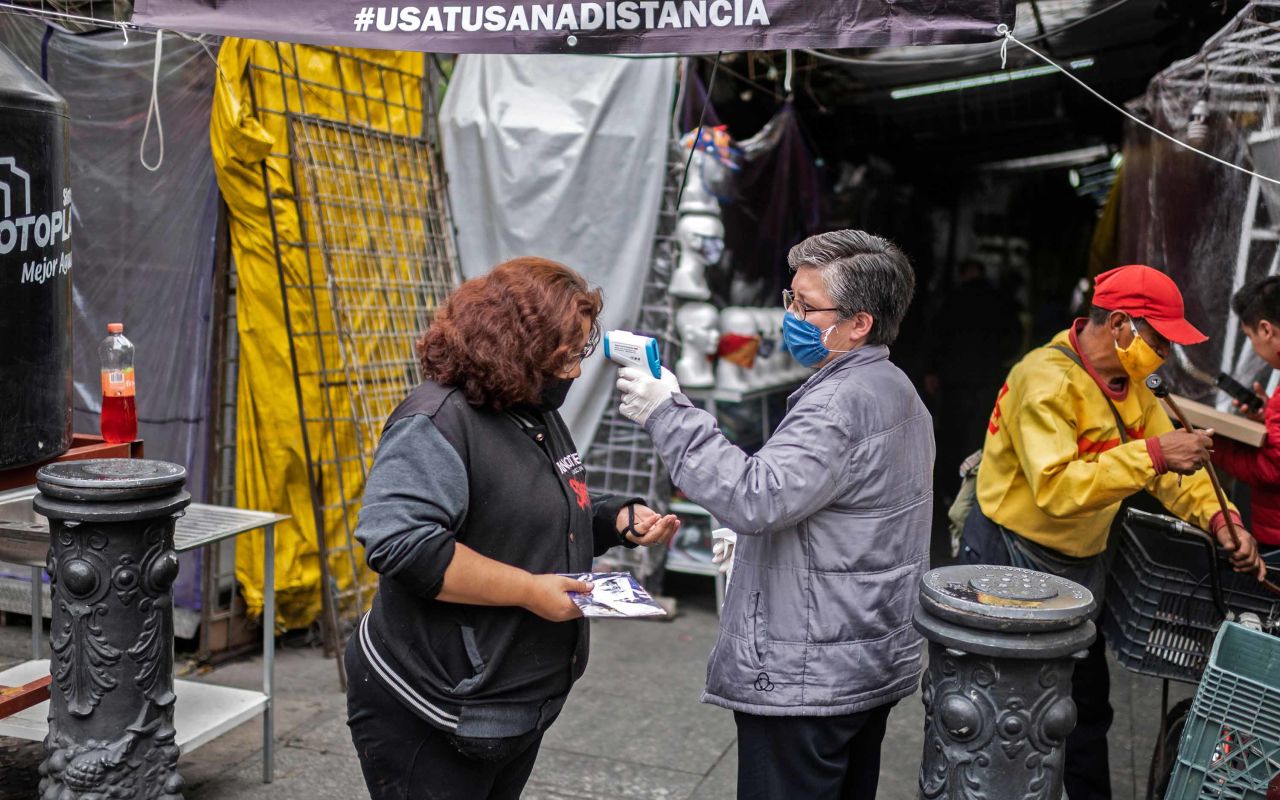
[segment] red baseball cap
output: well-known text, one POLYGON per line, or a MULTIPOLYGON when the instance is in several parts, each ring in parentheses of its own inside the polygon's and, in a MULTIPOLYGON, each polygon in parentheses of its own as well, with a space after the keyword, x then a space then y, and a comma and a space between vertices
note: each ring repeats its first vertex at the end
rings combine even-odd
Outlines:
POLYGON ((1099 274, 1096 278, 1093 305, 1111 311, 1121 311, 1145 320, 1160 334, 1173 343, 1189 345, 1207 341, 1208 337, 1186 320, 1182 294, 1172 279, 1159 270, 1143 265, 1126 265, 1099 274))

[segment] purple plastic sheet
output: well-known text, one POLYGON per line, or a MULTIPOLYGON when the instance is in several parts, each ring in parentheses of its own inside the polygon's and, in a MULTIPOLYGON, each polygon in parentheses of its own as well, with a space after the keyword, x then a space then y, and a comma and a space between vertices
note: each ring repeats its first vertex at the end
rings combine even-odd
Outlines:
POLYGON ((139 25, 190 32, 352 47, 460 53, 683 53, 800 48, 834 48, 981 42, 995 39, 998 24, 1013 24, 1014 0, 694 0, 576 0, 478 3, 455 0, 429 0, 412 4, 371 3, 367 0, 135 0, 133 21, 139 25))

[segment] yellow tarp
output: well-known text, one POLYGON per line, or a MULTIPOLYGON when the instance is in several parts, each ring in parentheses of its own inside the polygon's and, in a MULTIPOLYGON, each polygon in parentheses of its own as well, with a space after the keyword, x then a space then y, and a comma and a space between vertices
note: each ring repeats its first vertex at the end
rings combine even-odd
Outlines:
MULTIPOLYGON (((361 125, 397 135, 420 136, 422 129, 421 99, 404 89, 420 85, 403 77, 423 76, 424 54, 373 50, 329 49, 229 38, 223 41, 218 60, 221 77, 215 94, 211 124, 211 144, 218 182, 229 209, 230 234, 237 275, 237 318, 240 343, 236 447, 237 505, 288 514, 293 518, 277 528, 276 549, 277 626, 305 627, 321 614, 320 573, 314 513, 280 277, 283 271, 294 335, 292 343, 301 380, 301 400, 310 421, 354 407, 348 386, 320 380, 344 362, 326 297, 300 289, 324 274, 314 221, 300 218, 290 154, 290 112, 361 125), (272 201, 268 210, 264 181, 270 185, 272 201)), ((353 424, 335 425, 314 421, 306 425, 313 461, 330 464, 319 472, 325 539, 331 548, 346 545, 347 530, 355 525, 354 509, 363 489, 362 445, 353 424)), ((251 615, 262 614, 261 532, 239 538, 235 570, 251 615)), ((367 237, 370 224, 353 213, 326 219, 327 229, 345 238, 367 237)), ((331 555, 330 569, 342 587, 364 568, 362 556, 331 555)), ((369 187, 315 186, 316 193, 368 192, 369 187)))

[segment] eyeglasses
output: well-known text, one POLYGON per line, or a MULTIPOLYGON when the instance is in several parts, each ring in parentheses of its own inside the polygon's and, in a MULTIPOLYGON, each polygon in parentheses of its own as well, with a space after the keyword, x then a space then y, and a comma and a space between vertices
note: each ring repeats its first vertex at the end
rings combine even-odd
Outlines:
POLYGON ((834 311, 838 311, 838 308, 810 308, 804 305, 803 301, 799 301, 796 297, 794 291, 787 289, 782 291, 783 306, 785 310, 790 311, 794 308, 797 310, 794 312, 798 318, 803 321, 808 313, 812 313, 834 311))
POLYGON ((599 331, 593 330, 587 343, 584 347, 581 352, 570 356, 568 360, 568 365, 570 368, 590 357, 598 347, 600 339, 599 331))

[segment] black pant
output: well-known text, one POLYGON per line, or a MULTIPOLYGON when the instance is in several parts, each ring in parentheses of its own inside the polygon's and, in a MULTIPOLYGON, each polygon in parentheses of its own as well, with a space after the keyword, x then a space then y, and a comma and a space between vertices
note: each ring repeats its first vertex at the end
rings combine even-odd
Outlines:
POLYGON ((738 735, 738 783, 737 796, 739 800, 837 800, 872 800, 877 792, 881 747, 891 703, 862 713, 830 717, 773 717, 734 712, 738 735))
MULTIPOLYGON (((1077 709, 1077 725, 1067 739, 1064 770, 1064 787, 1070 800, 1110 800, 1111 795, 1108 743, 1107 737, 1113 718, 1113 710, 1109 700, 1110 682, 1104 642, 1101 630, 1089 649, 1086 658, 1075 663, 1072 681, 1072 697, 1077 709)), ((960 563, 1009 566, 1012 560, 998 528, 976 508, 965 526, 960 552, 960 563)))
POLYGON ((371 800, 518 800, 534 766, 544 730, 506 739, 458 739, 426 723, 383 687, 369 671, 353 636, 344 655, 348 679, 348 723, 371 800))

